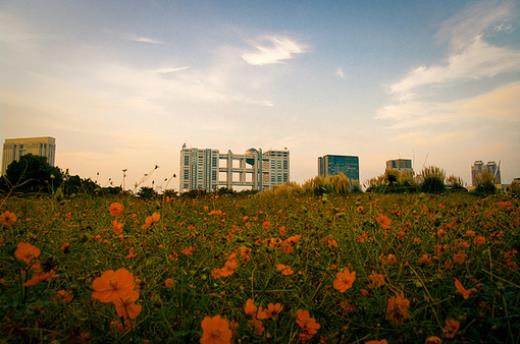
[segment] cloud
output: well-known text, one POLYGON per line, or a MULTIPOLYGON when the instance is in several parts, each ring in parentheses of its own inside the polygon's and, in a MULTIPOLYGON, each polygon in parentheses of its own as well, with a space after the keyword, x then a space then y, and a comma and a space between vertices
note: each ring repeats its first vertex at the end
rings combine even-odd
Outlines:
POLYGON ((340 78, 340 79, 344 79, 345 77, 344 72, 342 68, 343 67, 338 67, 335 72, 336 76, 340 78))
POLYGON ((135 42, 148 44, 159 45, 165 44, 163 43, 165 42, 155 39, 147 37, 140 36, 136 37, 132 37, 128 40, 135 42))
POLYGON ((488 43, 483 40, 482 36, 477 36, 460 52, 449 56, 444 64, 416 67, 403 78, 390 86, 390 92, 397 95, 404 96, 412 94, 417 88, 432 85, 465 80, 474 80, 493 77, 502 74, 520 71, 520 50, 495 46, 488 43))
POLYGON ((190 69, 190 66, 183 66, 179 67, 166 67, 153 70, 154 73, 161 74, 169 74, 190 69))
POLYGON ((453 49, 459 49, 464 47, 475 37, 483 34, 496 23, 499 23, 492 28, 496 31, 498 27, 501 30, 507 29, 510 25, 506 22, 511 19, 514 12, 514 3, 511 1, 504 1, 500 2, 494 1, 480 1, 470 5, 460 12, 454 15, 442 23, 440 28, 437 33, 437 39, 441 41, 448 41, 453 49))
POLYGON ((265 65, 269 64, 282 63, 287 60, 294 58, 296 55, 305 53, 307 49, 305 46, 288 37, 280 36, 267 36, 260 40, 260 42, 252 44, 255 49, 256 50, 243 53, 241 58, 249 64, 254 65, 265 65))

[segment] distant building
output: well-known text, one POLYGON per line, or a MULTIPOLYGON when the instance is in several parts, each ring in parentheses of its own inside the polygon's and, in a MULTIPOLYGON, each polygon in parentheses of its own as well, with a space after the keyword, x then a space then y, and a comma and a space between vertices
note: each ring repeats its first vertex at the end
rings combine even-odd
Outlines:
POLYGON ((336 175, 342 173, 346 176, 351 180, 359 181, 359 158, 356 156, 330 155, 326 155, 318 158, 318 176, 329 176, 336 175))
POLYGON ((22 155, 31 154, 38 156, 46 157, 47 161, 50 165, 54 166, 55 162, 55 138, 49 137, 34 137, 32 138, 24 138, 6 139, 3 147, 2 170, 2 175, 4 175, 9 165, 14 161, 18 161, 22 155))
POLYGON ((386 170, 392 169, 400 171, 405 171, 409 172, 413 174, 412 160, 408 159, 394 159, 386 162, 386 170))
POLYGON ((217 150, 211 149, 188 148, 183 144, 180 160, 180 192, 195 190, 215 191, 220 187, 225 187, 231 189, 235 187, 250 187, 254 190, 264 190, 283 183, 289 182, 289 150, 270 150, 265 153, 260 149, 251 148, 243 154, 235 154, 230 150, 226 153, 221 153, 217 150))
POLYGON ((471 169, 472 181, 472 186, 477 186, 478 179, 481 174, 485 172, 489 173, 495 177, 495 184, 501 184, 501 178, 500 165, 497 165, 493 160, 484 165, 483 161, 478 160, 474 162, 471 169))

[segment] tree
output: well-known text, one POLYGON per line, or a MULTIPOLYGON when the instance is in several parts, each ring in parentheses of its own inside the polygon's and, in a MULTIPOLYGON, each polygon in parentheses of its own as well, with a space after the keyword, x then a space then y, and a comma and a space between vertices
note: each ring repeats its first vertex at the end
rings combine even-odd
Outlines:
POLYGON ((13 161, 7 168, 5 176, 8 185, 15 191, 28 192, 52 192, 60 186, 63 180, 62 174, 59 168, 51 166, 47 162, 45 157, 36 156, 31 154, 28 154, 21 157, 19 161, 13 161))
POLYGON ((151 187, 141 187, 137 194, 138 197, 144 199, 150 199, 154 198, 158 196, 158 193, 151 187))

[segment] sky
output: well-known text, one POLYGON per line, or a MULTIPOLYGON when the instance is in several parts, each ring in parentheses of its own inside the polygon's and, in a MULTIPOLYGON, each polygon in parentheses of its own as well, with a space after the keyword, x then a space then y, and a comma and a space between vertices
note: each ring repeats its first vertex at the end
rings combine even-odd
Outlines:
POLYGON ((241 153, 252 147, 290 150, 290 180, 301 183, 317 174, 317 157, 327 154, 359 155, 361 183, 383 173, 387 159, 412 158, 416 172, 432 164, 470 183, 471 164, 476 160, 501 162, 503 184, 520 175, 520 3, 516 1, 147 1, 136 0, 48 1, 0 1, 0 140, 19 137, 49 136, 56 137, 56 165, 82 177, 97 180, 101 184, 121 185, 123 169, 127 170, 126 186, 132 186, 159 165, 143 184, 178 189, 178 179, 165 186, 164 180, 178 173, 181 145, 241 153))

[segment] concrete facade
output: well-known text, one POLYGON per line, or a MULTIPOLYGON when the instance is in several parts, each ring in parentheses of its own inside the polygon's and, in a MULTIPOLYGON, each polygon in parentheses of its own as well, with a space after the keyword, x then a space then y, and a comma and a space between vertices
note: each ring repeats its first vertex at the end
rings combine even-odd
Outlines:
POLYGON ((31 154, 38 156, 46 157, 49 164, 53 166, 55 165, 55 138, 49 137, 33 137, 31 138, 20 138, 6 139, 3 146, 2 169, 2 175, 4 175, 10 163, 19 160, 22 155, 31 154))
POLYGON ((408 159, 394 159, 386 162, 386 170, 392 169, 400 171, 404 171, 409 172, 413 174, 414 173, 412 164, 412 160, 408 159))
POLYGON ((180 192, 195 190, 215 191, 219 188, 224 187, 231 189, 235 187, 246 187, 256 190, 263 190, 289 181, 289 150, 270 150, 264 153, 261 149, 252 148, 241 154, 234 153, 230 150, 226 153, 221 153, 217 150, 211 149, 188 148, 184 145, 181 150, 180 156, 180 192))

